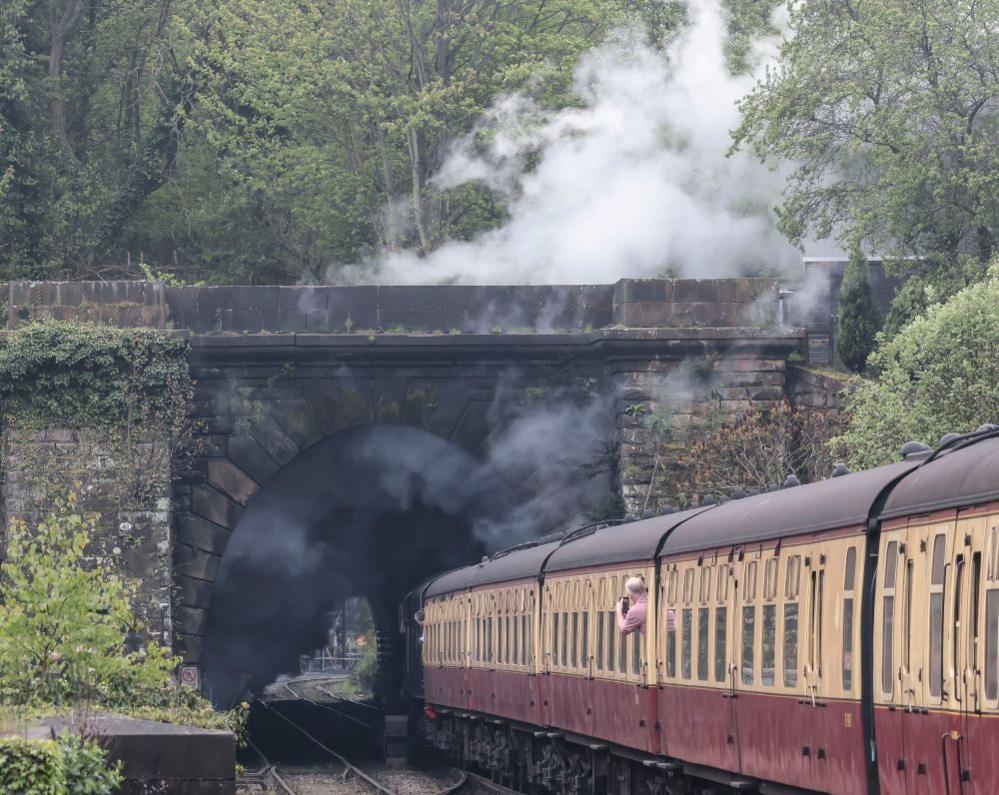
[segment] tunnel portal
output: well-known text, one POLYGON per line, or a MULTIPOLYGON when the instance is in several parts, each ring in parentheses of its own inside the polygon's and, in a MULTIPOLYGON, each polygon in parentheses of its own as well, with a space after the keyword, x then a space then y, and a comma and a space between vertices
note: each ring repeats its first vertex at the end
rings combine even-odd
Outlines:
MULTIPOLYGON (((277 674, 294 670, 300 653, 324 645, 327 629, 325 614, 336 601, 352 596, 365 597, 371 606, 380 643, 376 695, 389 703, 398 691, 395 635, 398 624, 398 603, 406 593, 429 575, 479 559, 486 550, 494 547, 518 500, 496 469, 445 440, 418 428, 372 424, 351 428, 320 441, 291 461, 255 496, 237 524, 222 561, 207 618, 204 657, 206 683, 213 700, 224 705, 271 682, 277 674)), ((530 534, 541 529, 524 526, 521 531, 530 534)))

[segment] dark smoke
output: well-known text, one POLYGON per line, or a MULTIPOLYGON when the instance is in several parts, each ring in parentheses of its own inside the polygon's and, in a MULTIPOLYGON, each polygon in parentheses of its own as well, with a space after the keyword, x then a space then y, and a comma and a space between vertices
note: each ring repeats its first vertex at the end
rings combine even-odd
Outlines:
POLYGON ((420 429, 398 425, 363 425, 322 440, 290 463, 251 501, 227 548, 210 607, 204 656, 206 677, 213 700, 222 706, 273 681, 277 674, 296 669, 299 653, 325 645, 327 631, 325 613, 348 595, 366 597, 381 631, 392 632, 398 603, 406 593, 430 575, 479 560, 483 554, 575 522, 609 497, 611 477, 601 458, 613 420, 612 401, 592 399, 581 406, 551 395, 538 406, 508 406, 501 388, 489 418, 497 429, 479 460, 449 442, 420 429))

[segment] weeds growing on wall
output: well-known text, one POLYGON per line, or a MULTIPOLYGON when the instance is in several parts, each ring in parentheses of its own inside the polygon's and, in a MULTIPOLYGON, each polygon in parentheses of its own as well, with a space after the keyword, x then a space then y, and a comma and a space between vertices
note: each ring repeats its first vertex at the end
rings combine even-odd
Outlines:
MULTIPOLYGON (((194 390, 187 363, 188 344, 185 338, 153 329, 118 329, 87 324, 47 321, 22 327, 0 340, 0 430, 7 438, 7 451, 19 455, 19 468, 30 476, 37 494, 46 494, 65 487, 67 479, 87 480, 86 473, 51 472, 51 484, 42 482, 55 462, 43 460, 46 451, 22 442, 35 438, 41 429, 56 428, 77 432, 78 459, 88 467, 99 461, 113 465, 114 473, 103 478, 116 492, 107 496, 121 508, 148 503, 149 472, 165 470, 171 459, 183 451, 191 452, 190 442, 195 436, 189 410, 194 390)), ((64 471, 65 461, 57 465, 64 471)))
POLYGON ((193 389, 187 365, 188 342, 183 338, 152 329, 120 329, 77 323, 46 321, 25 326, 7 335, 0 343, 0 416, 5 423, 16 417, 19 421, 73 428, 115 427, 128 430, 153 421, 174 433, 181 430, 193 389))

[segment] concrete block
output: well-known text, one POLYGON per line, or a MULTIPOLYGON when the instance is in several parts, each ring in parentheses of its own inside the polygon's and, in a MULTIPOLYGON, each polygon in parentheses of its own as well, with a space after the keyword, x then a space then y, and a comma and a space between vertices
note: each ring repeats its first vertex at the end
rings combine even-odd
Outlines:
POLYGON ((672 281, 665 279, 620 279, 613 287, 613 302, 618 303, 667 302, 672 301, 673 285, 672 281))

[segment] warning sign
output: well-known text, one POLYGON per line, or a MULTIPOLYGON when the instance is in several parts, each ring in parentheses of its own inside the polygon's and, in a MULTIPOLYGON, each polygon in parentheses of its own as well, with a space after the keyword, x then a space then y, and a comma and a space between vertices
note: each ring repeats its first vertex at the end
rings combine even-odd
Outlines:
POLYGON ((196 690, 200 690, 200 676, 198 666, 194 665, 185 665, 180 667, 180 682, 182 686, 196 690))

